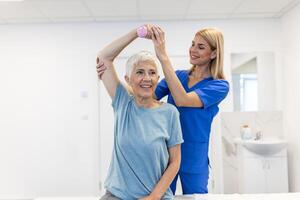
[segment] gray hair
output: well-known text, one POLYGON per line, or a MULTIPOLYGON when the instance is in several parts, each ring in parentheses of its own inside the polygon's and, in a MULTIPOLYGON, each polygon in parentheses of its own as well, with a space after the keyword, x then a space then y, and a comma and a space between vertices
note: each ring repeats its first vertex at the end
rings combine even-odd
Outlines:
POLYGON ((126 67, 126 75, 129 76, 130 76, 134 68, 138 63, 146 61, 150 61, 154 63, 157 68, 159 65, 158 59, 157 59, 155 55, 148 51, 144 51, 144 50, 133 55, 127 60, 126 67))

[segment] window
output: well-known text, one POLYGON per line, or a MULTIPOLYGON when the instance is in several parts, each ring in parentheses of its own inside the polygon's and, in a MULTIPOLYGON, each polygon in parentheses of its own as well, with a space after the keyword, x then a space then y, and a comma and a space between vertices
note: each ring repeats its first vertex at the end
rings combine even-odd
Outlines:
POLYGON ((257 88, 257 74, 240 74, 240 81, 239 79, 240 87, 240 105, 241 111, 254 111, 258 109, 257 104, 257 98, 258 100, 257 93, 258 93, 257 88))

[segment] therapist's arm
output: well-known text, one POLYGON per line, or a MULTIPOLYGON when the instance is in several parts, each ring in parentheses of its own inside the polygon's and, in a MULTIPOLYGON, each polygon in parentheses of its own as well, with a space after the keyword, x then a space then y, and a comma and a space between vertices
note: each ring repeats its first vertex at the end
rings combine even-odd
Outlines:
POLYGON ((178 172, 180 166, 181 156, 181 146, 182 145, 178 144, 168 149, 169 153, 169 159, 168 166, 163 174, 161 178, 154 188, 150 195, 143 198, 140 200, 160 200, 163 196, 175 177, 178 172))
POLYGON ((203 107, 203 104, 196 92, 186 92, 176 74, 173 68, 170 60, 167 54, 165 47, 165 38, 164 33, 161 28, 157 27, 158 26, 153 26, 152 28, 151 26, 152 33, 156 37, 152 37, 152 42, 153 41, 156 54, 162 66, 163 72, 170 91, 174 99, 176 106, 181 107, 203 107))

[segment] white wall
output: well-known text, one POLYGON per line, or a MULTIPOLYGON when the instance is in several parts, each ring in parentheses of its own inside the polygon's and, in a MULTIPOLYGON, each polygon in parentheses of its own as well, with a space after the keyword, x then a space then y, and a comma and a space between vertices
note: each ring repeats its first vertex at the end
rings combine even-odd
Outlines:
MULTIPOLYGON (((89 23, 30 25, 0 25, 0 91, 2 92, 0 102, 0 155, 1 159, 0 172, 0 197, 25 197, 63 195, 99 195, 98 185, 99 179, 104 180, 111 154, 113 117, 110 105, 110 100, 104 91, 102 85, 98 86, 95 70, 95 55, 101 47, 132 28, 144 23, 89 23), (98 135, 101 131, 101 141, 98 135), (101 100, 98 103, 98 94, 101 100)), ((204 21, 174 22, 160 22, 167 34, 167 48, 175 63, 181 66, 188 67, 188 61, 184 62, 190 44, 195 32, 202 27, 211 26, 219 27, 224 33, 225 39, 225 72, 230 81, 230 53, 274 51, 277 62, 281 61, 279 20, 226 20, 204 21)), ((220 184, 220 142, 219 131, 212 131, 212 144, 219 144, 211 147, 210 152, 217 156, 212 157, 214 187, 210 191, 223 192, 220 184)), ((151 42, 140 39, 132 44, 121 56, 125 58, 141 49, 153 49, 151 42)), ((232 111, 231 93, 223 104, 221 111, 232 111)), ((119 59, 120 65, 126 60, 119 59)), ((219 124, 217 118, 215 124, 219 124)))
POLYGON ((285 123, 284 124, 285 132, 288 139, 289 145, 288 154, 289 158, 289 171, 290 187, 290 191, 294 192, 296 191, 300 192, 300 159, 300 148, 299 143, 300 139, 299 128, 300 120, 299 116, 300 110, 299 104, 300 94, 300 85, 299 83, 300 65, 299 55, 300 51, 300 28, 299 24, 300 20, 300 5, 298 5, 281 19, 282 39, 282 44, 283 48, 282 52, 284 53, 282 69, 283 69, 283 89, 283 100, 284 98, 283 106, 285 123))
POLYGON ((276 83, 276 74, 277 70, 275 64, 275 58, 273 53, 271 52, 259 52, 261 53, 257 53, 257 65, 258 85, 258 110, 272 110, 281 109, 281 105, 280 107, 277 102, 276 94, 278 92, 280 93, 281 86, 278 90, 276 83))
POLYGON ((97 149, 99 145, 97 108, 97 80, 94 72, 94 55, 97 48, 93 47, 94 41, 88 37, 94 34, 93 38, 97 38, 97 33, 93 33, 91 25, 72 25, 32 25, 0 26, 0 89, 1 93, 0 108, 0 178, 0 197, 9 197, 13 198, 24 197, 29 198, 37 196, 68 195, 84 195, 97 194, 97 184, 99 176, 99 157, 97 149))

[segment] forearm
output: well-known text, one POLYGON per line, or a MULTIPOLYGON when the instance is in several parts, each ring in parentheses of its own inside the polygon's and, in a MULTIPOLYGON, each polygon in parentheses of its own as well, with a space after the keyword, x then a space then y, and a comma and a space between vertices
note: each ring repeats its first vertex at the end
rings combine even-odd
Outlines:
POLYGON ((136 28, 125 35, 115 40, 105 47, 98 53, 98 57, 99 57, 103 60, 111 61, 111 62, 118 56, 121 51, 135 39, 138 37, 136 32, 136 28))
POLYGON ((163 175, 160 180, 157 184, 153 190, 150 195, 154 197, 154 199, 161 199, 175 177, 179 169, 180 164, 180 160, 176 161, 174 161, 170 163, 169 164, 163 175))
MULTIPOLYGON (((115 40, 101 50, 97 55, 97 67, 105 65, 108 68, 102 76, 102 80, 107 91, 112 99, 114 98, 116 90, 117 87, 120 82, 116 72, 114 68, 113 62, 120 52, 137 37, 136 30, 133 30, 121 37, 115 40)), ((126 89, 128 88, 125 85, 126 89)))
POLYGON ((170 91, 172 95, 177 106, 180 106, 184 104, 183 102, 188 98, 187 96, 187 92, 186 92, 176 74, 168 57, 168 56, 163 57, 165 58, 160 58, 160 62, 162 66, 163 72, 165 76, 165 79, 168 85, 170 91))

